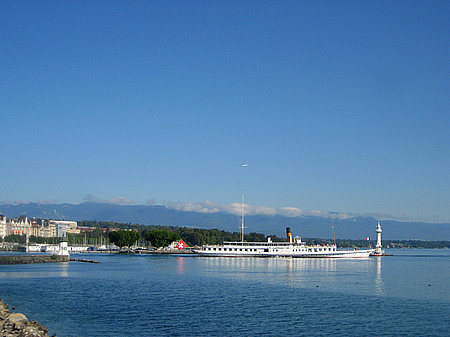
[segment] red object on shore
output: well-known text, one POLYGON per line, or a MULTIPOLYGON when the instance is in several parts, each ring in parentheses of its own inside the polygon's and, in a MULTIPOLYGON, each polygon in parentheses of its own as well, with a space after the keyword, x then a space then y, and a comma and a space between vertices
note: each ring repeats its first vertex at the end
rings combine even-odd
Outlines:
POLYGON ((177 245, 177 248, 180 250, 188 246, 187 245, 182 239, 180 239, 177 245))

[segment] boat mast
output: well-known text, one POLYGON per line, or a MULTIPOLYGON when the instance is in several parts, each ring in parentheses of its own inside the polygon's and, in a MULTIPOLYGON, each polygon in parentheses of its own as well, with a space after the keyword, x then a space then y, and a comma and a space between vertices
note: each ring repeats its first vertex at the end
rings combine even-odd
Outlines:
POLYGON ((333 215, 331 212, 330 216, 331 220, 331 224, 333 235, 334 245, 336 246, 335 232, 334 227, 332 215, 333 215))
MULTIPOLYGON (((241 225, 241 242, 244 242, 244 231, 245 225, 244 227, 245 210, 244 193, 242 195, 242 208, 241 225)), ((246 163, 244 163, 240 166, 243 167, 248 167, 248 164, 246 163)))
POLYGON ((245 211, 244 194, 242 196, 242 208, 241 225, 241 242, 244 242, 244 223, 245 211))

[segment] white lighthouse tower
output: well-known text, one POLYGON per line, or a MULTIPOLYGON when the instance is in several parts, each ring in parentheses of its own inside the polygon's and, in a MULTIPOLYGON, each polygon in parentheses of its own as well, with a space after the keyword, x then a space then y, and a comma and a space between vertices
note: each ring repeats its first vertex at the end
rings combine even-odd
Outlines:
POLYGON ((378 221, 376 232, 377 232, 377 241, 376 245, 375 254, 373 255, 380 256, 383 254, 382 247, 382 237, 381 239, 382 234, 382 230, 380 222, 378 221))
POLYGON ((59 249, 56 254, 57 255, 63 256, 68 258, 69 260, 70 256, 68 249, 68 240, 66 234, 65 229, 64 227, 64 231, 61 237, 60 236, 59 249))
POLYGON ((59 243, 59 249, 56 254, 57 255, 65 256, 69 257, 70 255, 68 249, 68 243, 66 238, 62 238, 59 243))

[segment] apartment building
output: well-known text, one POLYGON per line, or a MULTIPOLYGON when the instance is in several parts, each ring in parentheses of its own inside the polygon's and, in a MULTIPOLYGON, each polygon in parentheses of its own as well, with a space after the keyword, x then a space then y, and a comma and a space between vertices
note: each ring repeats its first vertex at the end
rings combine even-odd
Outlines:
POLYGON ((76 221, 66 221, 42 219, 30 219, 25 216, 21 216, 18 218, 8 218, 4 215, 0 215, 0 238, 3 238, 8 235, 31 235, 39 237, 61 237, 66 236, 66 233, 72 233, 79 234, 80 232, 76 221))
POLYGON ((6 225, 7 221, 6 216, 0 214, 0 238, 3 239, 6 235, 6 225))

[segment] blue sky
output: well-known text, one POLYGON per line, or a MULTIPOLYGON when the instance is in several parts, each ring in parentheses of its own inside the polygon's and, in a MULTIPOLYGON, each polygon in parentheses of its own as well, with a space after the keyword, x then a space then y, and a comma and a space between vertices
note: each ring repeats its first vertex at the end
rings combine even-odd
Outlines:
POLYGON ((294 207, 306 210, 346 212, 404 219, 450 222, 450 198, 449 25, 450 3, 446 1, 49 1, 1 1, 0 116, 1 134, 0 201, 78 202, 97 200, 139 204, 173 202, 184 203, 209 201, 225 205, 240 201, 243 191, 249 204, 270 207, 294 207))

